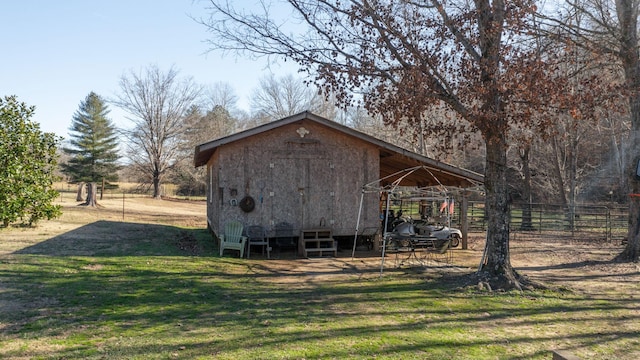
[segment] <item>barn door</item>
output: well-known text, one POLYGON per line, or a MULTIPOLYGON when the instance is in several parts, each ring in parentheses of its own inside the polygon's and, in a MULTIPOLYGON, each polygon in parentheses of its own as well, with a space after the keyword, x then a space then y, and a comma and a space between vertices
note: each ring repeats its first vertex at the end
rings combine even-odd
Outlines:
POLYGON ((275 159, 271 166, 271 189, 270 193, 272 208, 271 207, 272 226, 282 222, 286 222, 293 225, 294 229, 300 230, 303 226, 304 208, 303 209, 304 195, 304 189, 308 173, 304 171, 305 159, 286 158, 284 159, 275 159))
POLYGON ((280 222, 289 222, 297 229, 325 227, 330 227, 333 219, 334 184, 335 184, 332 168, 326 159, 301 158, 274 159, 271 175, 271 181, 274 192, 272 200, 272 224, 274 225, 280 222))
POLYGON ((326 159, 308 159, 307 168, 308 173, 307 178, 308 180, 306 188, 304 207, 304 212, 305 228, 311 228, 330 227, 333 223, 333 204, 335 196, 335 182, 333 168, 326 159))

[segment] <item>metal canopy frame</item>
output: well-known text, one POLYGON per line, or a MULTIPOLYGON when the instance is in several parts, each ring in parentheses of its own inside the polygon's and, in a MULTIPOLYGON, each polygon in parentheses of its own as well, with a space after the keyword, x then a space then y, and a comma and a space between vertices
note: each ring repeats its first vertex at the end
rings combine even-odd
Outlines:
MULTIPOLYGON (((442 183, 434 174, 431 167, 422 165, 404 169, 369 183, 362 186, 359 209, 356 224, 352 253, 352 260, 354 260, 357 240, 359 233, 360 222, 365 194, 370 193, 386 194, 385 212, 389 210, 391 195, 397 193, 400 188, 416 197, 438 197, 442 199, 448 200, 453 193, 459 193, 463 191, 483 191, 482 183, 469 180, 473 186, 463 188, 447 186, 442 183), (402 184, 404 179, 420 170, 427 172, 425 176, 439 184, 435 186, 419 187, 404 187, 402 184)), ((383 245, 381 257, 380 277, 383 273, 387 235, 386 230, 383 230, 383 245)), ((382 229, 387 229, 388 221, 388 216, 384 216, 386 222, 382 225, 382 229)))

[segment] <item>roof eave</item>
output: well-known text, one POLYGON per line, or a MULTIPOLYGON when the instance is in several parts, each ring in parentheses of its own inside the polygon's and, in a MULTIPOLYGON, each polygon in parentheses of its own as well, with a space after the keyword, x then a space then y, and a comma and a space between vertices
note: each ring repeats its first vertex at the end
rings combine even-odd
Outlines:
POLYGON ((469 182, 484 183, 484 178, 482 175, 472 171, 464 169, 418 154, 376 138, 338 123, 314 114, 308 111, 305 111, 300 113, 278 120, 264 124, 254 128, 243 131, 199 145, 195 147, 194 163, 196 167, 205 165, 218 147, 233 142, 295 122, 307 119, 344 133, 387 150, 410 158, 414 160, 456 175, 470 180, 469 182))

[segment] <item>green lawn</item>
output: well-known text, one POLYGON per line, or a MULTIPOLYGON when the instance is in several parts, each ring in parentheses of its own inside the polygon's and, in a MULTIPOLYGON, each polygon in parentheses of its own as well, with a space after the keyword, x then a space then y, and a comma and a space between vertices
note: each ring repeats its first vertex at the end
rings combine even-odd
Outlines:
MULTIPOLYGON (((584 359, 636 359, 640 354, 640 314, 638 299, 629 296, 583 295, 567 291, 560 292, 490 293, 460 286, 463 274, 444 274, 431 268, 387 269, 381 278, 376 268, 361 266, 358 259, 321 260, 317 272, 292 272, 283 266, 284 260, 250 260, 216 256, 208 234, 202 230, 155 224, 97 221, 0 256, 0 359, 13 359, 391 359, 551 359, 551 349, 565 349, 584 359)), ((292 267, 299 265, 313 266, 313 260, 291 260, 292 267)))

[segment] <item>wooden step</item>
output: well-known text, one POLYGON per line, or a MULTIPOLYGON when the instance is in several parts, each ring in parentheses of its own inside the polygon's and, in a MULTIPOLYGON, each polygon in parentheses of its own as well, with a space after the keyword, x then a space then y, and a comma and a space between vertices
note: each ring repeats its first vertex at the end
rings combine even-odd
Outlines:
POLYGON ((337 248, 335 247, 332 247, 328 248, 308 248, 304 249, 305 255, 305 257, 308 257, 308 254, 311 253, 316 252, 314 253, 319 253, 318 256, 322 256, 323 251, 324 252, 332 252, 334 257, 337 257, 337 248))

